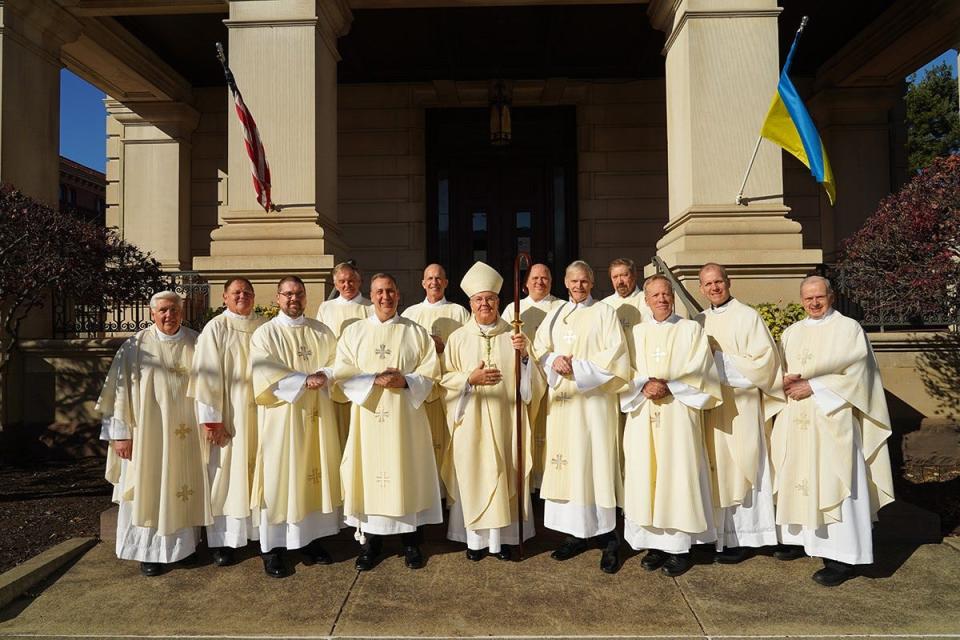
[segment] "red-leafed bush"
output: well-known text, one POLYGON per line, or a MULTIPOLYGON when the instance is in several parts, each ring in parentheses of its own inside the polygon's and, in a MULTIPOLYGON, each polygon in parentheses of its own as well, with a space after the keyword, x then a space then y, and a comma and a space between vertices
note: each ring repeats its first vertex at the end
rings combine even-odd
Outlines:
POLYGON ((137 248, 121 239, 113 230, 43 205, 9 186, 0 188, 0 374, 4 368, 17 339, 21 324, 31 311, 42 306, 50 295, 66 296, 78 302, 91 303, 123 303, 139 300, 162 283, 159 263, 137 248))
POLYGON ((936 159, 898 192, 887 197, 859 231, 844 243, 837 269, 837 285, 862 307, 867 321, 888 324, 912 322, 943 323, 956 322, 960 279, 960 155, 936 159))

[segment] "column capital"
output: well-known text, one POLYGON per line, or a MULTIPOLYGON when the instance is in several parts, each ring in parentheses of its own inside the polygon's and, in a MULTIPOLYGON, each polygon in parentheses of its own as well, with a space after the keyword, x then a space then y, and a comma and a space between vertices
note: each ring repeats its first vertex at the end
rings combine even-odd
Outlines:
POLYGON ((108 114, 126 126, 153 126, 161 130, 173 139, 182 140, 188 139, 199 123, 200 113, 193 107, 181 102, 139 102, 127 104, 108 98, 104 102, 108 114))
POLYGON ((713 0, 650 0, 647 12, 653 26, 666 34, 666 41, 662 52, 665 56, 675 40, 690 20, 718 18, 739 18, 778 17, 782 10, 777 4, 776 0, 727 0, 720 2, 713 0))
POLYGON ((322 40, 336 60, 341 60, 336 44, 337 39, 348 33, 353 19, 353 14, 346 0, 318 0, 294 3, 287 0, 230 0, 230 18, 224 21, 229 29, 268 27, 291 27, 314 26, 322 36, 322 40))
POLYGON ((79 38, 82 31, 82 24, 69 13, 50 0, 0 0, 0 33, 6 36, 11 36, 41 56, 59 66, 60 47, 79 38))

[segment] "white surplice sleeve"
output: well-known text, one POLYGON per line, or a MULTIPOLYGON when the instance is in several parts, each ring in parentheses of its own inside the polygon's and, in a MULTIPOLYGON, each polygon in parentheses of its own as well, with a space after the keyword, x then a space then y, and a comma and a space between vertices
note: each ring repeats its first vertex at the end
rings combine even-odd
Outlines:
POLYGON ((831 390, 818 378, 811 378, 808 381, 813 392, 813 397, 818 407, 824 414, 829 415, 835 412, 847 404, 845 400, 831 390))

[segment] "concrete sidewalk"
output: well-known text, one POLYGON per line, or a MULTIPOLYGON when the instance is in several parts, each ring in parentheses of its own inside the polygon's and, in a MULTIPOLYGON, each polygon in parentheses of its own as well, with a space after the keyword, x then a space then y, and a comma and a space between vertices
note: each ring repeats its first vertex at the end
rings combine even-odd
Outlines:
MULTIPOLYGON (((439 526, 428 532, 428 565, 420 571, 407 570, 400 555, 390 555, 371 572, 358 574, 353 564, 357 546, 346 530, 328 546, 336 562, 332 565, 307 567, 297 562, 294 575, 281 581, 266 577, 253 547, 244 552, 240 564, 222 569, 212 565, 204 549, 197 567, 175 569, 158 578, 142 578, 137 563, 117 561, 110 544, 99 544, 37 592, 25 595, 0 612, 0 637, 96 637, 100 638, 197 636, 206 637, 573 637, 673 637, 696 638, 728 636, 776 637, 885 636, 960 637, 960 551, 947 544, 916 545, 879 541, 876 564, 866 574, 832 590, 817 586, 809 577, 822 564, 812 558, 783 563, 763 554, 733 567, 701 563, 677 580, 641 570, 639 554, 629 552, 620 573, 610 576, 598 571, 600 551, 590 551, 561 564, 549 558, 549 552, 558 542, 557 535, 540 535, 528 547, 528 558, 517 564, 487 558, 476 564, 465 559, 462 546, 444 542, 439 526)), ((400 553, 394 541, 385 551, 400 553)))

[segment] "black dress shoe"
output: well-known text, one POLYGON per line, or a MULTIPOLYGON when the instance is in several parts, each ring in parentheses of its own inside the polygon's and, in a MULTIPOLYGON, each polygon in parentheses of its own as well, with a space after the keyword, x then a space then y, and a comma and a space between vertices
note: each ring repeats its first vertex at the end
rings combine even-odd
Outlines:
POLYGON ((773 551, 773 557, 779 560, 788 561, 804 557, 806 554, 802 546, 796 545, 780 545, 773 551))
POLYGON ((676 577, 682 575, 691 568, 692 564, 689 553, 681 554, 667 554, 667 557, 661 568, 661 572, 668 577, 676 577))
POLYGON ((475 549, 467 549, 466 556, 469 560, 474 561, 480 561, 488 554, 486 549, 473 550, 475 549))
POLYGON ((369 571, 375 567, 382 550, 382 544, 379 538, 367 533, 367 542, 361 547, 361 551, 356 560, 355 566, 358 571, 369 571))
POLYGON ((283 561, 283 557, 281 552, 270 552, 261 554, 263 562, 265 574, 271 577, 278 578, 286 577, 289 573, 283 561))
POLYGON ((612 546, 608 545, 603 551, 601 558, 600 567, 603 572, 609 574, 615 574, 619 569, 620 564, 619 557, 619 546, 612 546))
POLYGON ((211 554, 214 564, 221 567, 234 564, 235 558, 234 549, 227 547, 217 547, 211 549, 211 554))
POLYGON ((512 545, 501 545, 501 549, 494 556, 501 560, 508 561, 513 560, 512 545))
POLYGON ((190 567, 198 565, 198 556, 195 552, 178 561, 179 566, 185 566, 190 567))
POLYGON ((419 547, 415 545, 407 545, 404 550, 404 558, 406 566, 411 569, 420 569, 425 565, 424 558, 419 547))
POLYGON ((303 563, 308 566, 315 564, 326 565, 332 564, 332 559, 328 552, 319 544, 316 539, 302 549, 303 563))
POLYGON ((657 549, 650 549, 641 560, 641 567, 648 571, 653 571, 662 566, 667 559, 667 553, 657 549))
POLYGON ((164 570, 162 563, 150 562, 140 562, 140 570, 143 575, 149 577, 155 577, 161 575, 164 570))
POLYGON ((823 568, 813 574, 812 579, 822 586, 831 587, 837 586, 854 577, 856 573, 854 566, 841 562, 825 559, 823 568))
POLYGON ((551 557, 556 560, 563 561, 574 557, 586 551, 589 547, 588 540, 571 536, 568 536, 564 543, 557 549, 551 553, 551 557))
POLYGON ((721 551, 715 552, 713 560, 715 563, 724 564, 737 564, 748 558, 750 553, 747 547, 729 547, 721 551))

